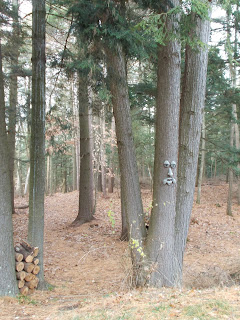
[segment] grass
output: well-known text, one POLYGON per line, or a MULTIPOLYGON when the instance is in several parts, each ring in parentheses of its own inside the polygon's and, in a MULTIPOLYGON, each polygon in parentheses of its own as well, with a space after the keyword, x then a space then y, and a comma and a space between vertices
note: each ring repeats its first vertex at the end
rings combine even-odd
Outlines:
POLYGON ((203 320, 224 319, 232 319, 232 316, 234 312, 233 308, 225 301, 217 300, 213 300, 205 303, 204 303, 193 305, 188 306, 184 308, 184 312, 187 317, 186 319, 193 319, 195 318, 199 320, 203 320))
POLYGON ((28 296, 23 295, 19 294, 17 297, 17 299, 20 305, 21 304, 29 304, 36 305, 39 303, 36 300, 32 299, 28 296))

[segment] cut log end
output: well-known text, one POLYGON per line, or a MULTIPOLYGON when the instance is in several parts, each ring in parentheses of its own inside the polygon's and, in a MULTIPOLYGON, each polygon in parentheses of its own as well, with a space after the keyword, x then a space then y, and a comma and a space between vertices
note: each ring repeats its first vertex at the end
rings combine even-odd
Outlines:
POLYGON ((29 288, 26 286, 22 286, 24 287, 20 288, 20 290, 19 290, 22 295, 27 295, 29 291, 29 288))
POLYGON ((19 272, 23 270, 24 268, 24 263, 22 262, 16 262, 16 271, 19 272))

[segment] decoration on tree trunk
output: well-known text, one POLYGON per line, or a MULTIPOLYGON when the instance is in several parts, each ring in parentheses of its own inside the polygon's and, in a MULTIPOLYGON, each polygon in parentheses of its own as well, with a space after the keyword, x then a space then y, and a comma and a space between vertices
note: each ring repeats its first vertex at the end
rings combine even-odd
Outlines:
POLYGON ((21 294, 26 295, 33 292, 35 288, 37 288, 39 280, 36 275, 40 272, 39 261, 37 257, 39 251, 39 247, 33 247, 26 242, 27 241, 22 241, 21 244, 17 244, 15 247, 16 272, 16 276, 18 280, 18 287, 21 294))
POLYGON ((173 177, 173 173, 172 169, 175 169, 176 167, 176 163, 175 161, 171 161, 171 163, 167 160, 165 160, 163 164, 164 168, 167 168, 168 170, 168 177, 163 180, 163 184, 165 185, 165 184, 167 185, 176 184, 176 180, 173 177))

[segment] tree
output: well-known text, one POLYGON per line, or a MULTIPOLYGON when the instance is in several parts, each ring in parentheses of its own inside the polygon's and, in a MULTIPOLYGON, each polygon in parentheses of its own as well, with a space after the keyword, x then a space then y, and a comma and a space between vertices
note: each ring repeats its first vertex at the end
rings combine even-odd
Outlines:
POLYGON ((78 91, 79 99, 79 114, 80 136, 80 167, 79 190, 79 208, 78 215, 73 224, 80 224, 80 225, 93 219, 94 210, 93 199, 93 178, 92 147, 91 118, 91 110, 89 105, 88 88, 88 75, 83 72, 79 71, 79 93, 78 91))
POLYGON ((1 204, 0 209, 0 222, 1 226, 0 241, 0 257, 1 261, 0 276, 0 296, 15 296, 18 292, 15 270, 15 255, 13 245, 13 237, 12 214, 12 210, 11 191, 9 169, 8 165, 9 161, 8 162, 9 157, 6 143, 7 139, 5 117, 4 85, 2 67, 1 38, 0 39, 0 151, 0 200, 1 204))
POLYGON ((199 150, 199 146, 201 134, 202 117, 204 105, 206 88, 207 69, 208 59, 208 52, 207 48, 210 32, 210 27, 209 8, 205 5, 205 1, 202 1, 202 7, 205 13, 202 15, 192 9, 190 17, 191 27, 189 31, 189 42, 186 46, 185 57, 185 68, 181 101, 180 128, 179 144, 178 167, 178 180, 177 187, 176 210, 175 235, 175 244, 176 282, 181 284, 182 279, 183 257, 187 239, 194 194, 199 150), (200 42, 200 45, 196 44, 200 42), (195 41, 196 45, 193 44, 195 41))
MULTIPOLYGON (((171 14, 167 17, 166 24, 166 33, 164 43, 159 45, 158 54, 158 71, 157 88, 155 133, 155 155, 154 166, 152 214, 150 219, 149 232, 147 237, 146 246, 147 261, 150 265, 149 270, 149 282, 150 286, 160 287, 165 286, 175 286, 174 260, 174 246, 176 202, 176 170, 178 155, 178 131, 180 99, 181 58, 181 47, 178 39, 179 27, 179 15, 171 14), (171 35, 175 35, 175 39, 171 40, 171 35)), ((173 7, 179 6, 179 1, 173 1, 173 7)))
POLYGON ((39 246, 40 273, 39 274, 39 288, 45 288, 43 261, 44 239, 44 202, 45 180, 45 0, 32 0, 33 11, 32 40, 32 103, 30 157, 30 182, 29 207, 28 240, 32 246, 39 246))
POLYGON ((107 46, 105 48, 108 74, 112 99, 113 110, 116 126, 116 133, 120 168, 121 182, 121 195, 123 208, 127 218, 129 239, 133 264, 134 278, 135 285, 139 285, 142 281, 140 272, 143 250, 144 240, 146 233, 139 181, 133 138, 131 123, 130 108, 128 93, 128 89, 126 77, 126 66, 123 49, 121 44, 118 42, 115 48, 107 46))
POLYGON ((11 193, 13 213, 14 213, 14 169, 15 147, 16 123, 16 119, 18 88, 18 61, 19 57, 20 37, 20 28, 18 18, 18 11, 19 7, 18 0, 13 0, 12 2, 13 12, 12 14, 13 16, 12 35, 10 40, 11 42, 10 46, 11 68, 10 76, 9 113, 8 135, 9 155, 9 165, 11 184, 11 193))

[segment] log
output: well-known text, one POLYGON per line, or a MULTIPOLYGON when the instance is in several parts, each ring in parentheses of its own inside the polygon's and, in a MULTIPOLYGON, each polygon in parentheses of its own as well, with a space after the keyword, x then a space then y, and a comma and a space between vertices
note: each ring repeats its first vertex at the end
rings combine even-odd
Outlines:
POLYGON ((19 271, 21 272, 17 272, 16 275, 17 279, 20 280, 24 280, 26 276, 26 272, 24 271, 19 271))
POLYGON ((32 271, 33 274, 36 275, 40 272, 40 267, 37 265, 35 265, 32 271))
POLYGON ((21 246, 23 245, 17 245, 15 246, 15 250, 17 253, 21 253, 23 255, 23 259, 27 262, 32 262, 34 258, 33 253, 34 252, 30 252, 28 251, 23 247, 21 246))
POLYGON ((33 256, 36 257, 37 257, 37 256, 39 252, 39 248, 38 247, 34 247, 33 250, 33 256))
POLYGON ((15 259, 17 262, 21 262, 23 259, 23 254, 16 252, 15 255, 15 259))
POLYGON ((27 242, 23 240, 22 239, 21 245, 25 250, 31 253, 33 253, 33 247, 27 242))
POLYGON ((31 273, 33 270, 35 266, 33 263, 30 263, 24 262, 24 268, 23 268, 27 273, 31 273))
POLYGON ((36 278, 28 282, 25 282, 25 284, 29 289, 33 289, 37 287, 39 280, 40 279, 36 278))
POLYGON ((23 280, 27 281, 30 281, 36 278, 36 276, 32 273, 26 273, 25 279, 23 280))
POLYGON ((16 262, 16 271, 19 272, 23 270, 24 268, 24 264, 21 260, 21 262, 16 262))
POLYGON ((24 287, 20 288, 20 293, 23 295, 27 295, 29 290, 27 286, 22 286, 24 287))
POLYGON ((39 263, 39 259, 38 258, 34 258, 33 261, 34 265, 38 265, 39 263))
POLYGON ((18 280, 18 288, 20 289, 24 287, 25 283, 25 281, 23 280, 18 280))
POLYGON ((20 206, 14 206, 14 209, 25 209, 29 207, 29 205, 24 205, 20 206))

